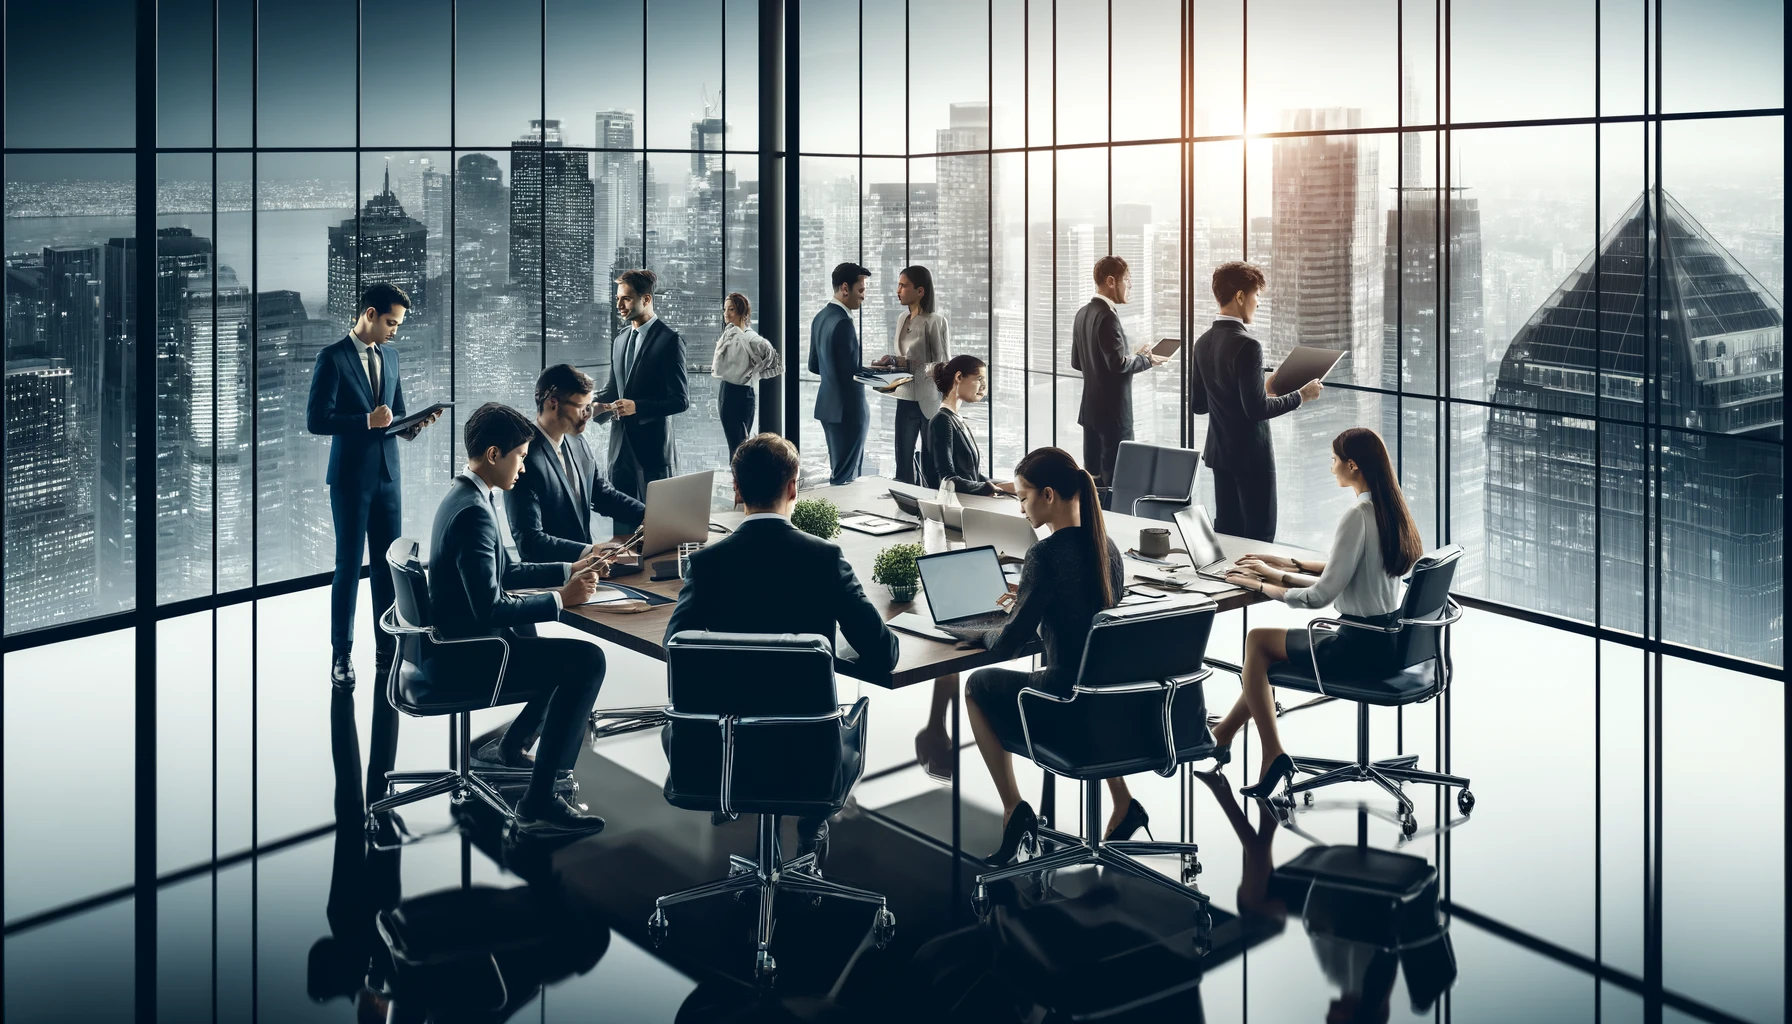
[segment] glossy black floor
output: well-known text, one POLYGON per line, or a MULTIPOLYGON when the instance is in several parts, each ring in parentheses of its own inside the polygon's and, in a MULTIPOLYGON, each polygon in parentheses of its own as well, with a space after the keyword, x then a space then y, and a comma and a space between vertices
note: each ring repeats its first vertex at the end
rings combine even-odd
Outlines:
MULTIPOLYGON (((1759 838, 1783 833, 1783 798, 1774 791, 1749 814, 1685 821, 1665 847, 1675 879, 1669 902, 1697 908, 1697 919, 1665 915, 1666 987, 1651 994, 1641 967, 1652 953, 1626 858, 1637 837, 1610 826, 1599 870, 1587 870, 1584 834, 1564 826, 1594 812, 1577 804, 1579 783, 1549 757, 1500 756, 1509 743, 1467 741, 1510 724, 1458 698, 1456 766, 1475 776, 1481 801, 1469 818, 1422 791, 1419 834, 1402 837, 1388 798, 1369 786, 1345 786, 1279 816, 1235 793, 1256 758, 1247 749, 1227 774, 1134 782, 1157 820, 1157 838, 1198 840, 1214 922, 1203 930, 1195 906, 1140 881, 1082 870, 1057 872, 1046 885, 998 886, 986 921, 973 917, 968 898, 975 870, 931 837, 950 837, 951 791, 892 765, 833 826, 828 877, 885 894, 898 919, 895 941, 877 949, 869 907, 786 898, 777 906, 777 986, 767 994, 752 984, 754 896, 678 906, 665 944, 654 949, 646 928, 654 897, 722 876, 730 853, 752 854, 752 822, 713 827, 705 815, 669 808, 652 769, 652 736, 618 737, 581 756, 581 796, 611 821, 603 835, 559 849, 506 846, 493 821, 451 813, 442 799, 404 813, 411 831, 443 833, 390 853, 366 849, 361 805, 365 695, 333 701, 308 784, 333 791, 338 819, 252 857, 171 878, 158 892, 158 1020, 631 1021, 761 1020, 944 1021, 1715 1021, 1783 1019, 1783 977, 1784 925, 1783 847, 1770 852, 1778 872, 1761 876, 1759 838), (1402 903, 1290 874, 1319 847, 1397 852, 1427 883, 1402 903), (1593 957, 1577 937, 1581 905, 1595 909, 1593 957)), ((131 900, 109 900, 8 932, 5 949, 7 1021, 131 1019, 131 900)), ((1286 718, 1289 743, 1349 751, 1350 710, 1330 705, 1286 718)), ((977 764, 965 763, 962 842, 972 852, 994 847, 997 825, 977 764)), ((1433 708, 1397 721, 1378 719, 1378 741, 1425 750, 1433 708)), ((1599 815, 1614 823, 1629 813, 1607 775, 1599 815)), ((1059 823, 1077 821, 1076 788, 1059 784, 1059 823)), ((921 694, 873 696, 891 719, 921 694)), ((1765 768, 1781 753, 1749 749, 1765 768)), ((1721 791, 1698 797, 1726 807, 1721 791)))

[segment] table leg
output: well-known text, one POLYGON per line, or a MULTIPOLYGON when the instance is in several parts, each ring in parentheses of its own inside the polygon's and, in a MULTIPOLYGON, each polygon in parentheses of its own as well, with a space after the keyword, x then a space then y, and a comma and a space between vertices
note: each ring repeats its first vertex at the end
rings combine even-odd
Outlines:
POLYGON ((952 905, 948 920, 956 922, 963 911, 961 886, 962 876, 960 861, 962 855, 961 838, 961 782, 962 772, 960 738, 960 697, 955 693, 951 703, 951 724, 953 773, 952 778, 951 831, 952 856, 949 860, 952 874, 950 889, 952 905))

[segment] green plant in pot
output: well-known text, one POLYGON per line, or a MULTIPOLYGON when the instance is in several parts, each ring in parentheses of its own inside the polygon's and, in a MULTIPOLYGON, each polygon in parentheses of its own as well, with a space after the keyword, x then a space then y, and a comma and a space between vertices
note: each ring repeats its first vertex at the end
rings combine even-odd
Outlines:
POLYGON ((913 601, 917 594, 919 579, 917 560, 924 552, 923 545, 915 543, 904 543, 888 546, 877 554, 874 564, 873 580, 888 587, 895 602, 902 603, 913 601))
POLYGON ((831 540, 840 533, 839 510, 831 501, 819 498, 810 498, 797 501, 792 509, 791 518, 792 524, 802 531, 825 540, 831 540))

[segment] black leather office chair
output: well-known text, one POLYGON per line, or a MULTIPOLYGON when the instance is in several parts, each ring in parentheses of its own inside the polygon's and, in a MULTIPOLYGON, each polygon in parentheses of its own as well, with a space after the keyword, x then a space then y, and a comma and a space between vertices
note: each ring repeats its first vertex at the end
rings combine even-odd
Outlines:
POLYGON ((648 932, 656 946, 668 935, 667 907, 711 896, 757 890, 759 897, 755 977, 766 986, 775 980, 776 965, 769 949, 777 894, 786 890, 814 897, 834 896, 877 905, 872 936, 880 949, 894 936, 895 920, 883 896, 822 878, 814 853, 781 862, 778 837, 780 816, 826 817, 839 812, 863 771, 867 699, 848 707, 836 703, 831 640, 814 634, 763 635, 682 631, 668 641, 668 721, 662 734, 669 765, 664 791, 668 803, 685 809, 759 815, 756 858, 731 855, 729 877, 657 899, 648 932))
MULTIPOLYGON (((387 771, 387 796, 369 805, 366 824, 370 835, 377 832, 377 817, 383 812, 446 793, 457 805, 476 797, 503 817, 507 828, 514 826, 515 810, 495 787, 502 785, 526 785, 531 774, 528 769, 473 768, 470 712, 499 705, 504 665, 509 655, 509 643, 498 636, 455 639, 438 636, 433 626, 426 571, 419 560, 419 541, 402 537, 392 542, 385 556, 394 581, 394 604, 380 619, 380 627, 397 638, 399 648, 387 681, 387 696, 395 708, 414 718, 449 715, 454 767, 437 771, 387 771), (465 664, 469 658, 489 663, 493 682, 491 692, 459 686, 444 688, 431 678, 427 655, 437 646, 453 645, 453 657, 465 664), (396 790, 403 785, 415 786, 401 793, 396 790)), ((569 776, 556 787, 562 791, 577 792, 569 776)))
POLYGON ((1414 567, 1396 626, 1382 627, 1330 618, 1315 618, 1306 627, 1311 645, 1316 647, 1320 631, 1350 628, 1397 634, 1399 672, 1388 676, 1341 676, 1335 672, 1322 679, 1315 659, 1277 663, 1268 672, 1270 684, 1358 702, 1357 755, 1354 761, 1292 755, 1296 771, 1316 777, 1295 782, 1291 779, 1286 796, 1304 792, 1310 804, 1312 790, 1342 782, 1373 781, 1399 800, 1402 830, 1409 835, 1418 829, 1413 804, 1400 785, 1413 782, 1460 788, 1458 807, 1466 815, 1475 803, 1468 778, 1417 769, 1418 754, 1373 761, 1369 758, 1369 707, 1393 707, 1428 700, 1445 692, 1452 674, 1448 638, 1449 626, 1461 618, 1462 608, 1449 594, 1455 570, 1463 551, 1455 544, 1423 556, 1414 567))
POLYGON ((1195 596, 1168 607, 1147 606, 1109 609, 1096 615, 1071 696, 1061 697, 1029 687, 1016 697, 1023 728, 1023 743, 1008 747, 1051 773, 1084 781, 1084 837, 1073 836, 1042 825, 1039 838, 1063 848, 977 877, 972 907, 981 917, 989 912, 988 885, 1000 880, 1079 865, 1096 865, 1120 871, 1158 885, 1199 905, 1204 924, 1196 931, 1203 942, 1211 927, 1207 896, 1192 886, 1200 869, 1196 844, 1105 840, 1101 798, 1103 779, 1151 770, 1170 778, 1182 763, 1210 756, 1215 746, 1206 722, 1203 682, 1212 672, 1202 663, 1217 606, 1205 597, 1195 596), (1177 884, 1135 859, 1135 855, 1173 855, 1182 857, 1182 884, 1177 884))
POLYGON ((1200 458, 1199 453, 1191 449, 1161 446, 1125 440, 1120 445, 1115 465, 1110 504, 1112 510, 1126 514, 1172 522, 1175 513, 1189 506, 1193 501, 1194 482, 1200 458))

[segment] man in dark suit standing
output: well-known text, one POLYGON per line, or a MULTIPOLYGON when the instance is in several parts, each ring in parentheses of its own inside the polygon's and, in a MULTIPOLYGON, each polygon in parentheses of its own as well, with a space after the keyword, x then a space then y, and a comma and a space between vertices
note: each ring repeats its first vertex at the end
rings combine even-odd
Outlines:
MULTIPOLYGON (((350 659, 357 594, 364 549, 371 549, 370 585, 375 622, 393 604, 393 584, 384 562, 387 548, 401 533, 400 465, 396 438, 385 429, 406 414, 397 354, 390 349, 412 301, 398 286, 381 283, 369 286, 361 296, 360 315, 347 336, 322 350, 315 361, 307 407, 307 431, 332 437, 327 473, 335 539, 335 564, 331 595, 332 683, 340 690, 352 690, 356 679, 350 659)), ((388 663, 394 646, 390 638, 376 630, 377 663, 388 663)), ((440 415, 436 414, 401 433, 408 440, 440 415)), ((375 736, 383 733, 380 717, 384 700, 376 701, 375 736)))
POLYGON ((619 522, 641 522, 645 513, 643 503, 615 489, 603 475, 582 435, 591 418, 595 380, 570 364, 558 364, 545 369, 537 380, 535 433, 525 463, 526 472, 506 496, 509 523, 521 558, 530 561, 576 561, 609 546, 608 542, 594 542, 590 523, 593 511, 619 522))
POLYGON ((559 838, 593 834, 604 828, 603 818, 580 811, 555 792, 556 776, 575 764, 606 668, 602 649, 582 639, 537 637, 533 624, 556 620, 561 609, 588 601, 602 567, 595 556, 575 562, 512 563, 496 508, 497 492, 510 489, 522 473, 535 428, 520 412, 498 403, 486 403, 468 418, 464 433, 468 465, 454 480, 437 510, 432 528, 428 571, 431 624, 442 639, 497 637, 506 644, 425 642, 423 658, 427 686, 458 697, 466 691, 489 690, 502 665, 498 703, 527 699, 528 704, 502 736, 481 748, 478 757, 515 767, 533 767, 527 790, 516 807, 522 835, 559 838), (540 727, 540 747, 532 765, 524 752, 540 727), (549 587, 548 592, 519 597, 508 590, 549 587))
MULTIPOLYGON (((679 597, 665 633, 666 640, 684 630, 765 634, 810 633, 834 639, 836 626, 858 656, 855 673, 863 678, 889 674, 899 658, 899 642, 869 599, 838 546, 797 530, 788 519, 797 496, 798 452, 780 436, 764 432, 744 441, 731 460, 736 497, 748 514, 732 533, 692 554, 679 597)), ((825 857, 826 818, 798 821, 799 854, 814 852, 825 857)), ((776 680, 745 680, 752 685, 776 685, 776 680)))
POLYGON ((814 412, 822 427, 829 453, 832 485, 849 484, 860 475, 869 423, 869 404, 863 385, 854 378, 863 367, 862 348, 851 314, 863 305, 870 270, 851 262, 838 265, 832 272, 833 295, 812 320, 809 371, 821 377, 814 412))
MULTIPOLYGON (((653 298, 657 277, 646 269, 630 269, 616 279, 616 309, 631 325, 613 341, 611 378, 597 398, 596 411, 602 419, 611 420, 609 477, 620 492, 644 503, 647 483, 673 475, 676 457, 670 418, 689 409, 685 342, 681 335, 655 316, 653 298)), ((620 533, 632 533, 641 523, 637 520, 616 519, 615 528, 620 533)))
POLYGON ((1078 421, 1083 429, 1083 465, 1104 491, 1113 486, 1114 469, 1120 442, 1133 438, 1131 375, 1163 365, 1168 358, 1154 354, 1150 342, 1130 350, 1116 307, 1129 301, 1131 279, 1126 260, 1109 254, 1096 262, 1094 269, 1096 293, 1074 318, 1071 366, 1083 374, 1083 389, 1078 421))
POLYGON ((1216 268, 1211 287, 1221 310, 1212 327, 1196 340, 1190 357, 1191 377, 1189 394, 1193 413, 1210 416, 1203 457, 1214 475, 1216 532, 1270 542, 1274 540, 1277 521, 1275 458, 1267 421, 1317 398, 1323 386, 1315 379, 1293 394, 1278 396, 1270 392, 1264 374, 1262 345, 1248 330, 1266 281, 1260 267, 1232 260, 1216 268))

